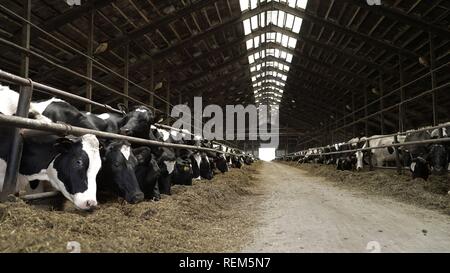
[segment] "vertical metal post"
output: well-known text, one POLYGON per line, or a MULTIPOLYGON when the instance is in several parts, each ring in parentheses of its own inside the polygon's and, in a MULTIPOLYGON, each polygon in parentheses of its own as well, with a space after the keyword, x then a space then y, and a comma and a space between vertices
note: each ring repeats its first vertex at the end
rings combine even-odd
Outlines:
POLYGON ((348 140, 347 139, 347 122, 346 115, 347 111, 344 99, 343 101, 343 115, 344 121, 343 125, 344 123, 343 129, 344 141, 348 140))
POLYGON ((429 36, 430 56, 430 66, 431 82, 431 86, 433 90, 432 92, 432 106, 433 120, 433 124, 435 127, 438 123, 437 111, 436 102, 437 102, 436 97, 436 91, 434 91, 437 85, 437 82, 436 73, 433 71, 435 67, 435 53, 434 46, 433 35, 430 31, 429 36))
POLYGON ((166 111, 166 116, 169 117, 170 115, 170 81, 168 78, 166 82, 167 83, 166 86, 166 109, 165 113, 166 111))
POLYGON ((289 136, 286 137, 285 152, 285 156, 287 156, 288 152, 288 148, 289 136))
MULTIPOLYGON (((400 159, 399 151, 398 146, 394 146, 395 154, 395 158, 397 170, 397 172, 399 175, 402 174, 402 165, 400 159)), ((394 137, 394 144, 399 143, 398 141, 398 137, 396 134, 394 137)))
POLYGON ((356 110, 355 105, 355 93, 352 89, 352 106, 351 104, 352 110, 352 122, 353 120, 352 133, 353 137, 356 137, 357 133, 356 132, 356 122, 355 124, 356 119, 356 115, 355 110, 356 110))
POLYGON ((149 105, 152 107, 154 107, 154 61, 152 60, 150 60, 150 89, 151 93, 149 99, 149 105))
MULTIPOLYGON (((129 81, 128 83, 129 75, 129 44, 128 42, 125 46, 124 63, 124 78, 125 76, 124 85, 124 93, 127 97, 129 94, 129 81)), ((128 108, 129 104, 129 102, 127 98, 125 97, 123 101, 126 107, 128 108)))
POLYGON ((380 104, 380 131, 381 135, 384 135, 385 131, 384 112, 382 112, 384 109, 384 98, 383 100, 384 92, 384 85, 383 74, 380 70, 379 86, 380 104))
POLYGON ((404 80, 403 61, 402 55, 399 55, 399 64, 400 84, 400 95, 399 114, 399 132, 403 132, 405 128, 405 105, 403 104, 405 99, 404 80))
MULTIPOLYGON (((89 23, 88 36, 87 55, 92 58, 93 57, 93 53, 94 31, 94 26, 95 10, 90 11, 89 23)), ((88 58, 87 61, 86 76, 90 79, 92 79, 93 75, 93 62, 92 60, 88 58)), ((86 88, 86 98, 90 100, 92 99, 92 90, 93 88, 91 83, 87 81, 86 88)), ((86 112, 91 112, 92 110, 92 106, 91 104, 87 104, 85 108, 86 112)))
MULTIPOLYGON (((0 195, 0 201, 5 201, 10 193, 14 193, 16 186, 18 173, 19 173, 20 164, 23 146, 23 139, 20 133, 20 128, 11 128, 11 137, 12 141, 8 155, 7 166, 3 186, 0 195)), ((18 104, 16 112, 16 115, 22 117, 27 117, 28 115, 32 94, 32 86, 21 86, 18 104)), ((22 46, 30 50, 30 26, 28 23, 24 23, 22 29, 22 46)), ((29 74, 29 56, 25 52, 22 56, 21 66, 20 69, 22 77, 28 78, 29 74)), ((29 21, 31 21, 31 0, 24 0, 24 16, 29 21)))
POLYGON ((182 94, 183 93, 179 92, 179 99, 178 104, 180 104, 181 106, 183 99, 182 94))
POLYGON ((368 118, 368 106, 367 108, 368 102, 368 86, 366 86, 364 93, 364 108, 365 126, 365 136, 368 137, 369 137, 369 122, 367 116, 368 118))
MULTIPOLYGON (((372 150, 370 150, 372 149, 368 150, 368 154, 369 168, 370 171, 373 171, 374 169, 372 161, 372 150)), ((369 148, 370 148, 370 141, 368 140, 366 140, 366 147, 369 148)))

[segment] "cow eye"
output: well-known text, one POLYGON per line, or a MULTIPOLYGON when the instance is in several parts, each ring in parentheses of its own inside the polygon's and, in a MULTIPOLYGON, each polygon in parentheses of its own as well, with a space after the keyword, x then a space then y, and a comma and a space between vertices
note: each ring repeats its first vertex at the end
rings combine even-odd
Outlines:
POLYGON ((81 167, 83 166, 83 161, 80 159, 79 158, 76 162, 76 166, 81 167))

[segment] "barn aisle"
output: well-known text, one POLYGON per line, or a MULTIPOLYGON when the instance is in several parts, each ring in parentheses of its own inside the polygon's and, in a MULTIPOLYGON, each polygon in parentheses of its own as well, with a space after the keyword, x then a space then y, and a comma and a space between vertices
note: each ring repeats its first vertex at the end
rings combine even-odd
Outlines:
POLYGON ((243 248, 242 252, 370 252, 374 251, 389 252, 450 252, 450 217, 437 212, 402 203, 378 196, 369 196, 361 192, 354 192, 338 188, 325 179, 309 176, 306 172, 293 167, 278 163, 266 163, 261 166, 259 177, 265 189, 266 197, 261 206, 261 216, 260 223, 253 233, 253 242, 243 248))

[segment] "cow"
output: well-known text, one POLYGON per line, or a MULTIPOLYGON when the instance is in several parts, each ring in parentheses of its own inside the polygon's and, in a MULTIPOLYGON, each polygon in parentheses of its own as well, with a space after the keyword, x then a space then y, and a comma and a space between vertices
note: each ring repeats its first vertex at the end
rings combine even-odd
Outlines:
POLYGON ((102 166, 97 177, 97 182, 100 189, 113 192, 126 200, 129 204, 135 204, 144 200, 144 195, 136 178, 135 171, 137 164, 137 160, 131 149, 131 144, 126 141, 120 140, 113 140, 102 150, 102 166))
POLYGON ((154 121, 154 115, 152 111, 148 107, 140 105, 135 107, 131 109, 131 111, 126 114, 122 121, 122 125, 119 129, 120 133, 124 135, 147 139, 149 138, 150 132, 151 127, 154 121))
POLYGON ((90 122, 94 125, 97 130, 107 132, 118 134, 120 132, 119 129, 123 126, 124 116, 120 114, 114 113, 104 113, 97 115, 93 114, 89 112, 84 112, 89 122, 90 122))
MULTIPOLYGON (((365 161, 368 162, 367 158, 370 152, 372 161, 372 165, 375 166, 381 167, 385 165, 388 165, 396 160, 395 149, 390 146, 385 148, 365 150, 356 152, 357 164, 357 169, 362 169, 365 161)), ((376 135, 371 137, 368 141, 370 147, 385 146, 390 145, 394 143, 394 136, 386 136, 376 135)), ((366 140, 368 139, 364 137, 361 139, 361 143, 365 143, 361 148, 368 148, 366 140)), ((403 143, 405 140, 405 136, 397 136, 398 143, 403 143)), ((403 152, 399 149, 399 156, 403 152)))
MULTIPOLYGON (((336 169, 339 170, 343 171, 348 170, 346 171, 354 170, 357 163, 357 159, 353 152, 346 152, 338 154, 336 161, 336 169)), ((360 139, 351 139, 350 141, 338 144, 337 149, 339 151, 349 151, 355 148, 359 140, 360 139)))
MULTIPOLYGON (((11 116, 16 114, 17 107, 19 99, 19 93, 15 91, 10 89, 8 86, 4 86, 0 84, 0 97, 2 98, 0 102, 0 112, 5 115, 9 115, 11 116)), ((40 110, 35 108, 31 102, 28 117, 34 119, 48 123, 52 123, 52 121, 46 117, 41 114, 40 110)))
POLYGON ((158 185, 158 181, 161 171, 156 161, 154 156, 151 151, 151 148, 147 147, 140 147, 132 150, 137 160, 137 164, 135 172, 139 185, 141 189, 144 193, 146 199, 150 199, 156 201, 160 200, 160 193, 158 185))
MULTIPOLYGON (((62 138, 54 134, 33 133, 34 131, 29 130, 23 132, 23 148, 19 171, 18 181, 24 181, 29 182, 37 180, 42 180, 49 181, 54 188, 59 191, 79 209, 84 210, 93 210, 97 205, 96 191, 97 192, 96 178, 101 166, 101 162, 98 139, 93 135, 84 135, 80 137, 74 137, 70 136, 62 138)), ((4 127, 0 127, 0 189, 3 188, 4 177, 6 173, 8 152, 12 142, 11 131, 4 127)))
MULTIPOLYGON (((448 167, 448 152, 446 147, 439 143, 435 143, 431 144, 415 144, 405 145, 404 149, 404 161, 409 165, 413 180, 414 178, 421 178, 427 180, 430 174, 435 174, 442 175, 447 173, 448 167)), ((406 135, 405 142, 411 142, 432 139, 432 132, 426 131, 410 132, 406 135)))
POLYGON ((197 180, 199 180, 202 178, 209 180, 210 180, 214 177, 208 157, 205 152, 196 151, 191 157, 191 161, 193 174, 193 178, 197 180))

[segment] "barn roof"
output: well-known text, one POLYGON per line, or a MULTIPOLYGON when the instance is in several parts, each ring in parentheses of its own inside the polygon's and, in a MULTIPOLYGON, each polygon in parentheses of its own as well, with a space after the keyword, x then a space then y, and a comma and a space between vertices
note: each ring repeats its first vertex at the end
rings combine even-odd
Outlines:
MULTIPOLYGON (((94 86, 93 99, 106 104, 114 104, 123 100, 112 89, 122 92, 124 85, 123 76, 127 70, 132 82, 129 86, 129 95, 137 101, 148 102, 151 88, 162 82, 170 85, 170 97, 156 90, 155 106, 162 110, 168 98, 173 105, 178 103, 178 94, 182 94, 183 101, 202 94, 205 103, 230 104, 270 103, 279 106, 284 131, 303 137, 322 135, 331 129, 347 126, 335 133, 343 137, 362 133, 366 125, 370 133, 379 133, 381 119, 385 132, 398 130, 398 109, 394 108, 360 122, 354 122, 364 115, 364 102, 372 103, 367 108, 368 114, 399 102, 402 91, 406 99, 431 88, 430 76, 424 76, 433 68, 444 67, 435 73, 435 87, 448 82, 450 1, 441 0, 382 0, 382 6, 371 5, 365 0, 249 0, 101 0, 83 1, 81 6, 71 6, 60 0, 32 0, 32 22, 43 30, 52 34, 54 39, 34 28, 30 48, 46 59, 31 55, 30 78, 80 94, 85 94, 86 80, 64 69, 53 67, 55 63, 86 76, 87 59, 78 52, 87 53, 90 23, 93 19, 94 58, 103 65, 94 63, 93 78, 108 87, 94 86), (393 91, 393 96, 379 101, 379 96, 393 91), (400 86, 413 80, 416 81, 400 90, 400 86), (430 56, 430 39, 434 50, 434 56, 430 56), (124 64, 128 47, 129 65, 124 64)), ((23 15, 23 0, 11 0, 0 4, 0 39, 20 43, 22 21, 11 13, 23 15)), ((407 128, 430 124, 431 97, 406 104, 407 128)), ((20 50, 0 42, 1 56, 0 69, 15 73, 20 71, 20 50)), ((448 88, 437 93, 437 114, 440 119, 448 118, 449 99, 448 88)))

